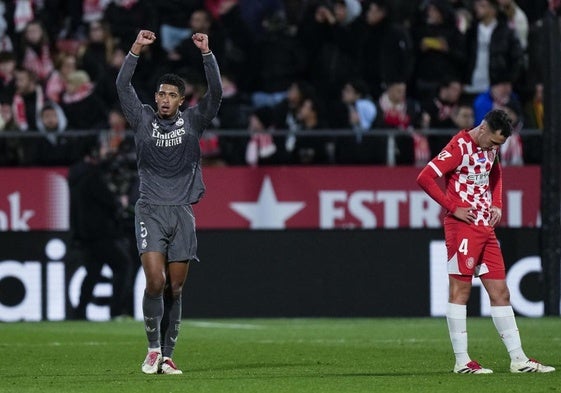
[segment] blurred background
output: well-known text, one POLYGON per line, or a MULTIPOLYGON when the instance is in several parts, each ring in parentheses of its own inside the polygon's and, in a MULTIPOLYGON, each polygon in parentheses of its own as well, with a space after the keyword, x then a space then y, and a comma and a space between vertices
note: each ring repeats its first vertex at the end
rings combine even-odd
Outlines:
MULTIPOLYGON (((508 280, 515 312, 528 316, 559 315, 561 240, 560 196, 561 158, 561 43, 558 0, 301 0, 82 0, 0 0, 0 321, 141 318, 140 303, 145 282, 134 242, 134 204, 139 196, 133 133, 122 113, 114 85, 117 73, 140 28, 153 30, 159 39, 142 53, 132 82, 141 101, 153 105, 158 76, 171 71, 184 78, 187 88, 186 106, 196 105, 207 89, 200 53, 190 40, 192 32, 205 32, 222 71, 223 99, 220 111, 200 141, 207 194, 196 207, 200 263, 194 266, 184 292, 185 317, 401 316, 443 316, 447 290, 441 208, 417 187, 415 180, 420 168, 439 152, 458 130, 475 127, 489 110, 500 107, 510 115, 515 131, 500 151, 504 172, 503 219, 498 231, 508 268, 508 280), (101 270, 85 299, 81 293, 86 274, 82 238, 101 240, 123 263, 117 264, 97 259, 101 270), (88 198, 102 194, 113 201, 111 209, 96 211, 88 198), (91 234, 83 223, 102 219, 108 230, 91 234), (71 220, 71 209, 87 211, 78 223, 71 220), (73 312, 81 304, 82 314, 73 312)), ((484 291, 472 295, 470 313, 488 315, 484 291)))

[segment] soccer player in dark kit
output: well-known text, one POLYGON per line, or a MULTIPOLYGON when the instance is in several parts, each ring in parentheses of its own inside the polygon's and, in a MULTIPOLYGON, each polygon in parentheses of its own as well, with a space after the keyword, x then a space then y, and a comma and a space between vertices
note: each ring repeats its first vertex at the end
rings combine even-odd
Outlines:
POLYGON ((137 245, 146 279, 146 285, 143 301, 144 323, 148 341, 148 353, 142 365, 142 372, 149 374, 182 374, 172 360, 181 321, 182 289, 188 273, 189 263, 197 260, 197 243, 192 205, 200 200, 205 190, 202 178, 199 139, 205 129, 218 112, 222 97, 222 88, 218 65, 215 57, 209 48, 208 35, 199 33, 193 34, 192 41, 201 53, 208 86, 207 92, 197 105, 180 111, 185 98, 185 82, 176 74, 165 74, 159 79, 155 96, 157 111, 140 101, 131 83, 131 79, 143 47, 154 43, 157 35, 147 30, 141 30, 132 46, 118 75, 116 83, 122 109, 135 134, 140 197, 135 207, 135 226, 137 245))

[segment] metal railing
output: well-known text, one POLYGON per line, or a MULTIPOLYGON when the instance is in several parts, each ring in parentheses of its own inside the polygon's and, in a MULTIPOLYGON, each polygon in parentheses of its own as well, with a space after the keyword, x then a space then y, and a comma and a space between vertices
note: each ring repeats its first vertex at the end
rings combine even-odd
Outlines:
MULTIPOLYGON (((385 138, 386 165, 391 166, 396 166, 397 142, 397 138, 411 137, 412 133, 417 133, 429 137, 433 136, 450 137, 459 131, 456 129, 430 129, 416 130, 412 131, 408 130, 384 128, 385 129, 375 129, 360 133, 347 129, 328 129, 300 131, 294 132, 287 130, 276 130, 272 131, 273 135, 281 137, 293 135, 297 138, 317 138, 321 137, 344 138, 360 138, 364 140, 373 137, 381 137, 385 138)), ((50 134, 60 138, 74 138, 93 137, 106 138, 112 131, 100 128, 96 130, 68 130, 64 132, 50 134)), ((251 135, 247 129, 208 129, 206 133, 217 137, 240 138, 247 138, 251 135)), ((3 138, 12 138, 25 139, 44 138, 44 134, 36 131, 0 131, 0 140, 3 138)), ((541 137, 542 130, 536 129, 522 129, 519 134, 523 137, 541 137)), ((132 137, 134 133, 130 130, 126 130, 124 136, 132 137)))

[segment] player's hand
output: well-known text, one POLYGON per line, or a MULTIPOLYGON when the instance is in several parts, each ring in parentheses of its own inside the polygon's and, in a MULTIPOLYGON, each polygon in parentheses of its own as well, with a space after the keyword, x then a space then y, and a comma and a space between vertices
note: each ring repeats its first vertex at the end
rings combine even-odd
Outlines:
POLYGON ((473 223, 475 220, 477 216, 473 208, 469 207, 459 207, 454 211, 453 216, 469 224, 473 223))
POLYGON ((135 45, 136 44, 143 46, 152 44, 156 39, 156 36, 154 32, 147 30, 140 30, 135 41, 135 45))
POLYGON ((209 42, 208 35, 201 33, 197 33, 193 34, 192 39, 195 45, 200 49, 201 53, 206 53, 210 51, 209 46, 209 42))
POLYGON ((499 223, 502 217, 502 210, 499 208, 495 206, 492 206, 490 210, 490 214, 491 216, 489 222, 490 225, 494 227, 495 226, 499 223))

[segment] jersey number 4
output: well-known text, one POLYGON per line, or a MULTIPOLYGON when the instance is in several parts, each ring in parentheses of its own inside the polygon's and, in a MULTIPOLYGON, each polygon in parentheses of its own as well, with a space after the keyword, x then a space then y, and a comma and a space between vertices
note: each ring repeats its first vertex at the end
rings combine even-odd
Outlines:
POLYGON ((458 251, 463 254, 466 255, 468 254, 468 240, 467 238, 463 238, 459 246, 458 251))

